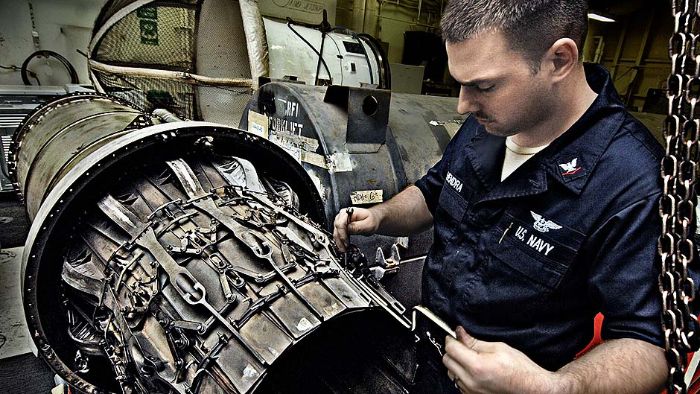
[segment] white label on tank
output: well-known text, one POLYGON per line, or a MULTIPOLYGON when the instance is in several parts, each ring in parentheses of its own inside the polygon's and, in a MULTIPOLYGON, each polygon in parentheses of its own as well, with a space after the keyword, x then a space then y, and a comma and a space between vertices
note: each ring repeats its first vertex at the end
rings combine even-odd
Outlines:
POLYGON ((303 150, 314 152, 318 149, 319 145, 319 141, 315 139, 297 135, 287 133, 287 132, 275 130, 274 132, 275 138, 283 143, 283 144, 292 146, 297 147, 303 150))
POLYGON ((383 190, 365 190, 363 191, 355 191, 351 193, 351 203, 354 205, 358 205, 379 203, 383 202, 383 190))
POLYGON ((353 166, 349 154, 345 153, 335 153, 329 157, 330 164, 329 168, 330 172, 349 172, 353 170, 353 166))
POLYGON ((326 169, 328 169, 328 165, 324 156, 313 152, 301 151, 301 160, 304 162, 326 169))
POLYGON ((263 114, 258 113, 252 110, 249 110, 248 119, 248 132, 259 136, 266 139, 268 138, 268 132, 269 120, 267 116, 263 114))
POLYGON ((310 138, 303 136, 295 136, 298 140, 302 142, 303 146, 302 148, 309 151, 315 151, 318 149, 319 145, 319 141, 316 139, 310 138))
POLYGON ((275 133, 269 134, 269 140, 275 144, 282 148, 290 154, 297 162, 301 162, 301 156, 302 150, 296 147, 291 144, 287 140, 279 138, 279 136, 275 133))

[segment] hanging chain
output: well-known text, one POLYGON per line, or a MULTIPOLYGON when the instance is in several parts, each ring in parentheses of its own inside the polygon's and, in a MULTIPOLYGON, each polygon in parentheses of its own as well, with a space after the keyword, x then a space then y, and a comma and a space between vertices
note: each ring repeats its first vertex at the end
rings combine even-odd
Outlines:
POLYGON ((689 273, 689 266, 694 260, 695 246, 693 241, 695 224, 696 178, 696 165, 699 153, 700 122, 697 118, 695 108, 700 98, 700 30, 698 26, 700 19, 700 2, 696 0, 671 0, 674 20, 674 32, 669 42, 669 52, 671 60, 671 73, 668 79, 668 114, 664 126, 664 136, 666 144, 666 154, 661 163, 661 174, 663 186, 663 195, 658 203, 662 222, 662 233, 658 241, 658 251, 661 262, 659 284, 662 300, 662 321, 669 372, 667 387, 668 393, 687 393, 687 388, 684 381, 687 354, 695 348, 698 340, 696 332, 697 316, 692 313, 689 305, 695 297, 696 287, 689 273))

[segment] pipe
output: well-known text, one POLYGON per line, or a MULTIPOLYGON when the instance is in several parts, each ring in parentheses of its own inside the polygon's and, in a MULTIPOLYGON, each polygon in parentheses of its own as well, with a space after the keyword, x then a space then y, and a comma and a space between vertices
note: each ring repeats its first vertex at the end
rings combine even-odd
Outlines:
POLYGON ((177 71, 159 70, 145 68, 125 67, 105 64, 92 59, 87 60, 91 68, 102 72, 125 75, 151 78, 170 79, 176 79, 182 82, 194 85, 199 85, 203 84, 236 87, 252 87, 253 83, 252 79, 242 78, 220 78, 208 77, 190 73, 177 71))

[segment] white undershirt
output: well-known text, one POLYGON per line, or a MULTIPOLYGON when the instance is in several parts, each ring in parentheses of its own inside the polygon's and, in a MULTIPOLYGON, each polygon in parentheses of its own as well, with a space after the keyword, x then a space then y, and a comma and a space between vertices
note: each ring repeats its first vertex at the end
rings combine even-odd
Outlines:
POLYGON ((503 166, 501 176, 501 181, 505 180, 513 172, 534 155, 547 147, 547 145, 536 147, 523 147, 513 142, 511 137, 506 137, 506 148, 503 166))

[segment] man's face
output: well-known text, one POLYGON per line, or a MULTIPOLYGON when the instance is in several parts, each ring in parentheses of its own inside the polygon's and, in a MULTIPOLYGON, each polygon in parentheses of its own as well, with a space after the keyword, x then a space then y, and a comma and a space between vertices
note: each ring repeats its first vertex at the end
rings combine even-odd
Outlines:
POLYGON ((501 32, 484 32, 474 37, 457 43, 447 43, 448 64, 451 75, 462 85, 459 98, 458 113, 471 112, 489 133, 501 136, 508 136, 528 131, 550 116, 553 102, 552 85, 547 79, 543 71, 533 74, 531 64, 522 54, 511 49, 501 32))

